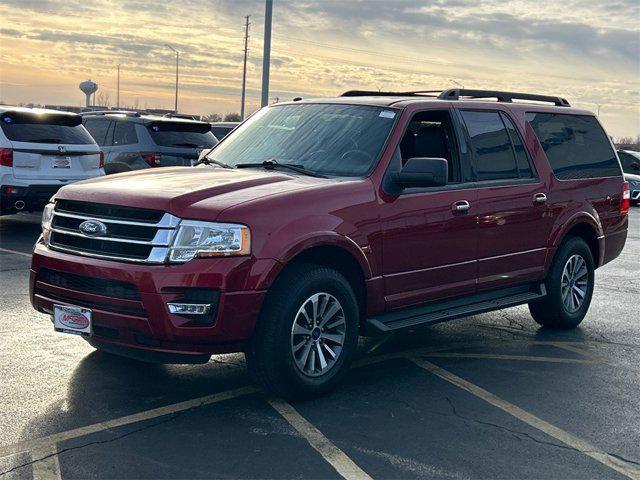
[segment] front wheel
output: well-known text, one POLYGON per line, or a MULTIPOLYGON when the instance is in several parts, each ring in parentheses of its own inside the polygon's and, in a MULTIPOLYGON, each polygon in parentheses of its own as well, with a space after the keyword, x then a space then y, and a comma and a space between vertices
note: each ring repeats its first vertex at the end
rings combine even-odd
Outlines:
POLYGON ((568 329, 576 327, 584 318, 590 305, 594 286, 594 263, 592 254, 586 242, 581 237, 569 237, 560 247, 553 261, 546 280, 547 296, 528 304, 530 311, 535 321, 546 327, 558 329, 568 329))
POLYGON ((354 292, 348 281, 337 271, 322 266, 310 265, 296 265, 282 275, 269 292, 255 330, 246 351, 248 367, 260 385, 267 390, 287 398, 309 398, 321 395, 336 387, 347 371, 357 346, 359 310, 354 292))

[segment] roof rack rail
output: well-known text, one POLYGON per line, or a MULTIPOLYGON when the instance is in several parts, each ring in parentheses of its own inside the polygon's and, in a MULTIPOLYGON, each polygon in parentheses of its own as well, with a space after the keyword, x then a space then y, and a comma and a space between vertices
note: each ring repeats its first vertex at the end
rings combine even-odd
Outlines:
POLYGON ((552 103, 557 106, 567 107, 571 106, 567 100, 561 97, 522 93, 498 91, 454 88, 442 91, 438 96, 439 99, 446 100, 458 100, 462 97, 468 97, 476 99, 489 98, 495 98, 500 102, 511 102, 514 100, 528 100, 552 103))
POLYGON ((351 90, 345 92, 340 95, 342 97, 349 97, 372 96, 388 96, 395 97, 418 96, 431 96, 435 97, 442 91, 440 90, 410 91, 406 92, 389 92, 377 91, 355 90, 351 90))
POLYGON ((80 115, 85 116, 96 116, 112 114, 124 115, 132 117, 141 117, 140 113, 136 111, 124 110, 102 110, 100 111, 93 111, 81 112, 80 115))

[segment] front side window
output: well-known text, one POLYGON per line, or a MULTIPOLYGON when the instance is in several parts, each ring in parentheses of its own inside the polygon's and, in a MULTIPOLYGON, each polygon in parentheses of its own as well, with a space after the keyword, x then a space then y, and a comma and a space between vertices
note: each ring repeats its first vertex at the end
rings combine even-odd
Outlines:
POLYGON ((13 112, 9 111, 2 114, 0 118, 0 127, 9 141, 21 142, 59 144, 73 144, 80 145, 95 144, 93 138, 81 124, 81 116, 71 115, 30 112, 13 112))
POLYGON ((620 167, 614 151, 608 138, 595 117, 586 115, 557 114, 528 112, 526 116, 537 136, 543 148, 555 174, 560 179, 575 179, 614 176, 621 175, 620 167))
POLYGON ((478 111, 462 110, 461 113, 470 138, 471 147, 475 156, 478 181, 510 179, 519 179, 518 167, 509 135, 499 113, 494 111, 478 111))
POLYGON ((280 163, 290 163, 319 174, 352 177, 362 177, 372 170, 378 159, 395 122, 398 111, 390 108, 360 105, 330 104, 289 104, 274 106, 261 110, 236 129, 207 156, 233 166, 244 163, 259 163, 273 159, 280 163))

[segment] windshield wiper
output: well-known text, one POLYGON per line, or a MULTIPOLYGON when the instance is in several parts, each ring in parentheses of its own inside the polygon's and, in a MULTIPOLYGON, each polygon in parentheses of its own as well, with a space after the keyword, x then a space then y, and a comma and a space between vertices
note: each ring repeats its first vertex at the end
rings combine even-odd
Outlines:
POLYGON ((241 168, 262 167, 266 169, 286 169, 309 176, 320 178, 328 178, 328 177, 319 173, 307 170, 304 166, 290 163, 279 163, 275 158, 271 158, 259 163, 241 163, 236 165, 236 168, 241 168))
POLYGON ((172 146, 178 146, 195 148, 199 147, 199 145, 192 143, 173 143, 172 146))
POLYGON ((234 169, 234 167, 233 166, 206 156, 194 163, 193 166, 196 166, 201 164, 210 165, 216 165, 225 168, 230 169, 234 169))

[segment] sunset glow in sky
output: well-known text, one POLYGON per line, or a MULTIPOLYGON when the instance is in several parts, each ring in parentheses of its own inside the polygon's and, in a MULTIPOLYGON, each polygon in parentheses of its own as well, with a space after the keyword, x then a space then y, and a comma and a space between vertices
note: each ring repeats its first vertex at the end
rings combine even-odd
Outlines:
MULTIPOLYGON (((601 118, 611 136, 635 136, 640 134, 640 2, 636 0, 613 0, 609 2, 590 0, 517 0, 513 1, 437 0, 274 0, 271 82, 271 98, 289 99, 295 96, 334 96, 346 90, 359 88, 391 90, 436 89, 460 84, 472 88, 487 88, 561 95, 574 105, 596 111, 600 104, 601 118)), ((181 51, 180 112, 197 114, 238 112, 240 100, 244 15, 251 15, 247 110, 252 111, 259 105, 264 0, 1 0, 0 7, 0 101, 11 104, 22 102, 81 105, 84 98, 77 85, 87 78, 99 83, 101 93, 116 105, 116 64, 121 64, 121 105, 173 109, 175 56, 164 44, 169 43, 181 51)))

